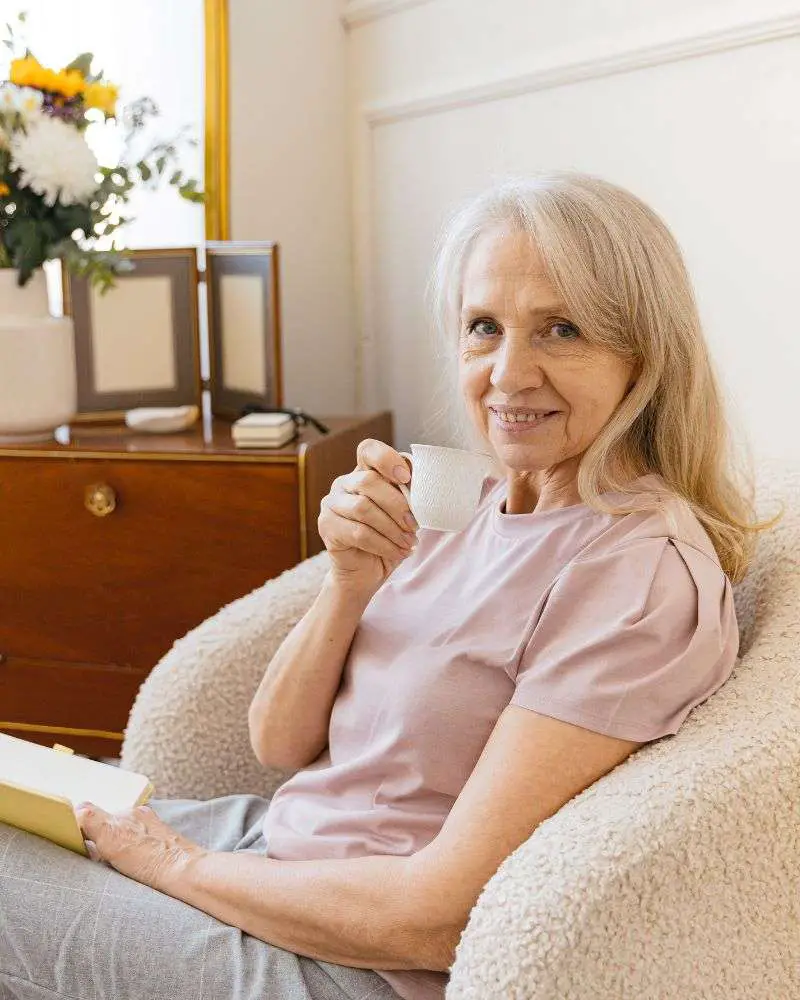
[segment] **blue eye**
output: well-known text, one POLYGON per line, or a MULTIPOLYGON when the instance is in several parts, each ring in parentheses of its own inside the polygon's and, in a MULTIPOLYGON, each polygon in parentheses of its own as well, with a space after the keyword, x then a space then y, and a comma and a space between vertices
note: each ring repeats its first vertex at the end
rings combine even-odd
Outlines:
POLYGON ((579 330, 573 324, 566 322, 556 322, 551 325, 550 329, 552 330, 561 329, 562 331, 566 331, 566 334, 557 334, 555 339, 569 340, 577 338, 580 334, 579 330))
POLYGON ((498 332, 498 325, 493 321, 485 318, 472 321, 468 327, 469 333, 474 334, 480 337, 491 336, 498 332))

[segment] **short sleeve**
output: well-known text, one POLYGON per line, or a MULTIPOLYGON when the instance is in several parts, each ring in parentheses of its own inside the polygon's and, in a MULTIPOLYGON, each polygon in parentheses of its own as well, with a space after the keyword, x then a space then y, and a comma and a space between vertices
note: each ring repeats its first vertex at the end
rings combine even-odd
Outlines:
POLYGON ((521 657, 512 704, 610 736, 644 743, 677 732, 691 710, 721 687, 734 669, 739 640, 730 582, 717 562, 692 546, 665 536, 633 540, 612 550, 580 558, 564 569, 551 589, 521 657))

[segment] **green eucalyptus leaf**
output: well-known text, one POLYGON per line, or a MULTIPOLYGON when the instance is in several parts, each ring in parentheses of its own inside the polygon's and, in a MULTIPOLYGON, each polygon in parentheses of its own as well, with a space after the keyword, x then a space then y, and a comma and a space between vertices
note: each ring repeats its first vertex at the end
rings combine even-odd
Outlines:
POLYGON ((186 186, 183 186, 178 189, 181 197, 190 202, 195 203, 202 203, 205 201, 205 197, 204 193, 195 190, 186 186))
POLYGON ((66 70, 77 70, 84 76, 88 76, 91 71, 91 64, 94 58, 92 53, 88 52, 82 53, 66 66, 66 70))

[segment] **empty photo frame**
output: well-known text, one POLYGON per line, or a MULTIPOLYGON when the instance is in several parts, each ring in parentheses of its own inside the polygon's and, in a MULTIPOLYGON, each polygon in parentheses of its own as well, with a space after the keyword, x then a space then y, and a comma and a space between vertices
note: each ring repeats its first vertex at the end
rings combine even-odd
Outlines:
POLYGON ((132 271, 119 275, 115 287, 102 295, 84 279, 66 275, 64 286, 64 308, 74 321, 79 420, 119 416, 129 409, 142 406, 176 406, 200 403, 201 390, 199 354, 197 249, 193 248, 131 250, 132 271))
POLYGON ((206 244, 206 274, 211 402, 213 414, 233 419, 240 416, 244 407, 250 405, 277 407, 283 405, 280 334, 278 248, 275 242, 212 242, 206 244))

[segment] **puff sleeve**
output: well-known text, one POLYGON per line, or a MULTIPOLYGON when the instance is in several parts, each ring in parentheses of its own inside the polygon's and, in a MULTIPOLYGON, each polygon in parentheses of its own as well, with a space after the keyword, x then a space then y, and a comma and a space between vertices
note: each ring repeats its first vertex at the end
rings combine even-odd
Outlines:
POLYGON ((551 588, 521 656, 512 704, 604 734, 640 743, 677 733, 690 711, 717 691, 728 679, 736 662, 739 639, 730 582, 717 562, 693 546, 668 537, 646 537, 594 555, 587 553, 564 568, 551 588))

